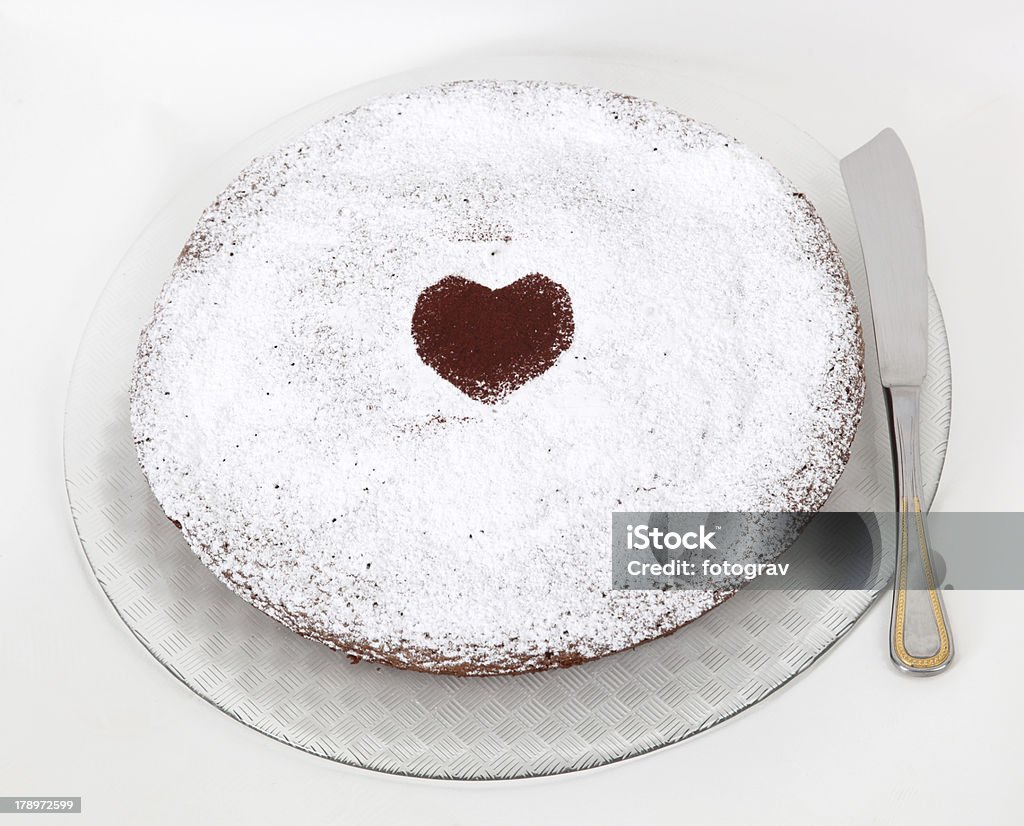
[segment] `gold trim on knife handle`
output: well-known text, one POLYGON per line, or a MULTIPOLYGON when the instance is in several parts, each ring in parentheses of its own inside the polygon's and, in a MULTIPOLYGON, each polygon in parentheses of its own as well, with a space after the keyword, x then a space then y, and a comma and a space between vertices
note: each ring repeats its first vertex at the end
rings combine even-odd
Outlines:
POLYGON ((904 639, 905 631, 909 552, 909 519, 906 496, 900 499, 900 534, 899 577, 893 633, 894 652, 900 663, 909 670, 931 670, 945 665, 951 655, 950 637, 936 585, 928 550, 922 513, 919 498, 914 495, 914 518, 925 581, 939 638, 939 649, 934 655, 927 657, 912 656, 906 649, 904 639))
POLYGON ((922 508, 919 463, 919 404, 920 388, 916 386, 890 386, 888 391, 896 466, 897 497, 899 512, 896 571, 893 586, 892 613, 890 627, 890 656, 897 667, 908 673, 921 676, 939 673, 948 666, 954 655, 953 640, 932 564, 926 534, 926 519, 922 508), (910 533, 913 528, 918 540, 914 548, 910 533))

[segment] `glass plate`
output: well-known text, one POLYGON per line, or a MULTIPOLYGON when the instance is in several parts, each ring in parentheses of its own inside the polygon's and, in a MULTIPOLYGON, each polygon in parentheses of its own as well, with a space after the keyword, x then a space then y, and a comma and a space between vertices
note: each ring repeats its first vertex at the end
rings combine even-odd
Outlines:
MULTIPOLYGON (((825 510, 889 511, 894 501, 890 447, 859 242, 835 157, 799 129, 744 98, 690 78, 622 63, 556 56, 494 58, 448 64, 380 80, 326 98, 273 124, 227 154, 166 207, 131 248, 103 292, 80 345, 67 401, 65 432, 66 483, 72 514, 88 561, 116 612, 154 657, 196 693, 241 722, 287 744, 336 761, 380 771, 435 778, 489 779, 548 775, 606 764, 681 741, 751 707, 809 666, 848 631, 877 595, 877 590, 745 591, 675 634, 628 651, 565 670, 510 677, 458 678, 406 672, 365 662, 352 665, 346 657, 296 635, 228 591, 199 561, 153 499, 137 463, 128 420, 127 388, 140 330, 198 214, 250 159, 291 138, 319 119, 354 108, 375 95, 451 80, 475 78, 555 80, 597 86, 656 100, 738 137, 779 167, 810 199, 829 228, 846 261, 864 324, 868 386, 864 412, 848 465, 825 510)), ((922 395, 922 463, 926 504, 932 501, 941 471, 949 428, 951 396, 948 344, 934 292, 930 293, 929 374, 922 395)))

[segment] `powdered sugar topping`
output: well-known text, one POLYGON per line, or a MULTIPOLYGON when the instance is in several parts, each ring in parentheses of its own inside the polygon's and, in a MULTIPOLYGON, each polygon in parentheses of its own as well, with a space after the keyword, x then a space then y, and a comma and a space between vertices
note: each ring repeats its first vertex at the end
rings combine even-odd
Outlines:
POLYGON ((519 670, 602 655, 657 636, 701 614, 720 594, 611 592, 611 511, 811 509, 821 505, 843 468, 862 400, 860 331, 844 272, 833 244, 809 205, 775 169, 737 141, 658 105, 597 90, 545 83, 467 82, 387 97, 313 127, 297 141, 253 162, 202 216, 143 334, 132 389, 132 420, 141 463, 161 505, 207 564, 247 599, 304 634, 391 663, 470 673, 519 670), (494 289, 539 272, 569 291, 575 336, 554 365, 495 404, 481 404, 442 379, 418 357, 409 324, 420 293, 447 275, 460 275, 494 289))

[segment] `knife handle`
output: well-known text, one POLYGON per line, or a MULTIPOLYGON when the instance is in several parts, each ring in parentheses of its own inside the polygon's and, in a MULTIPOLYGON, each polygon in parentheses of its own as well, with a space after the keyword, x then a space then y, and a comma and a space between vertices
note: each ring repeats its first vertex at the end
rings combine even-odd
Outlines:
POLYGON ((899 506, 899 530, 890 635, 890 652, 893 662, 904 672, 922 675, 934 674, 945 669, 953 658, 953 643, 940 592, 936 585, 922 509, 919 462, 919 386, 895 386, 889 388, 890 409, 896 455, 897 495, 899 506))

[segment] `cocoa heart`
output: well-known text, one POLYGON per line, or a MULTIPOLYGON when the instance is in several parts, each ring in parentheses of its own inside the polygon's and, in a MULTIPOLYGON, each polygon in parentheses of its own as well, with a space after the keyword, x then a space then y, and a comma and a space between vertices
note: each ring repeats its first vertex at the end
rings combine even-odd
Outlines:
POLYGON ((423 291, 418 298, 412 320, 412 333, 420 358, 443 378, 472 398, 485 403, 495 403, 528 381, 546 372, 572 343, 575 327, 570 297, 564 287, 536 272, 496 290, 456 275, 447 276, 423 291))

